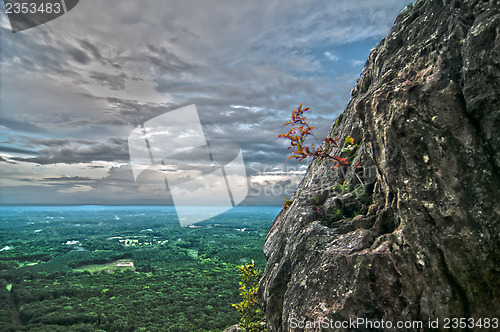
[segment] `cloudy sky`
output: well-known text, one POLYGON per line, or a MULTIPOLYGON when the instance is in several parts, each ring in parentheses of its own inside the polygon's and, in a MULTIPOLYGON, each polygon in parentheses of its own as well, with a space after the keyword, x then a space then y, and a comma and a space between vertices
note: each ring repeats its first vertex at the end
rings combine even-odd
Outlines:
MULTIPOLYGON (((157 171, 149 170, 135 182, 130 163, 128 137, 134 129, 150 119, 191 104, 195 104, 206 141, 234 144, 241 149, 250 190, 243 204, 278 204, 296 188, 307 165, 285 161, 288 155, 285 142, 274 139, 282 131, 281 124, 289 119, 291 110, 302 102, 312 109, 311 123, 317 127, 316 135, 323 138, 335 118, 344 108, 369 52, 388 32, 396 16, 411 0, 345 0, 185 1, 82 0, 73 10, 51 22, 13 34, 3 9, 0 18, 0 204, 172 204, 171 192, 155 185, 157 171)), ((186 134, 179 127, 176 138, 186 134)))

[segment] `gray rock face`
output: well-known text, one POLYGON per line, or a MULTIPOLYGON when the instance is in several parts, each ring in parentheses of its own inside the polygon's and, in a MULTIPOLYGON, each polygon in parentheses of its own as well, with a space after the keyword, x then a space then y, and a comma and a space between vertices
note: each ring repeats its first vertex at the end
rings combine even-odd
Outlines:
MULTIPOLYGON (((500 318, 500 83, 500 5, 498 1, 420 0, 401 12, 389 34, 371 53, 346 109, 330 130, 329 137, 338 137, 341 141, 350 134, 360 146, 348 155, 352 161, 350 168, 336 168, 332 160, 316 160, 312 162, 305 177, 293 197, 293 205, 278 215, 268 234, 264 249, 268 261, 259 290, 271 331, 291 331, 297 321, 317 322, 326 319, 331 322, 360 318, 390 321, 422 321, 426 331, 429 320, 439 319, 439 329, 444 329, 444 318, 500 318)), ((362 326, 342 328, 317 327, 311 330, 376 330, 362 326)), ((332 153, 341 154, 341 147, 332 153)))

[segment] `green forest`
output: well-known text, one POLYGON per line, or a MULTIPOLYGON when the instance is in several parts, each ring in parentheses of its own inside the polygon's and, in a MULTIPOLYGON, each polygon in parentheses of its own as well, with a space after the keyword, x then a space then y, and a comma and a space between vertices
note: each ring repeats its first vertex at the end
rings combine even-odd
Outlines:
POLYGON ((208 220, 195 226, 182 228, 178 224, 166 222, 158 218, 145 219, 138 222, 89 221, 84 226, 70 222, 55 224, 15 225, 2 223, 0 227, 0 243, 3 248, 0 252, 0 331, 219 331, 239 322, 239 314, 231 305, 240 301, 238 293, 239 265, 254 260, 261 269, 265 264, 262 246, 272 218, 255 218, 245 221, 228 219, 221 221, 208 220))

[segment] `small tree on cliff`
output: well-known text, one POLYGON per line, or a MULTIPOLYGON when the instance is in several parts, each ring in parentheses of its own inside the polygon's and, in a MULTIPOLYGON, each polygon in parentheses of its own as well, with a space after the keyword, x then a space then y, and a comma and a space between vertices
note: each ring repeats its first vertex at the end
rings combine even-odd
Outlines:
MULTIPOLYGON (((285 138, 290 140, 290 145, 287 149, 291 150, 291 154, 287 160, 294 159, 301 161, 307 158, 333 159, 337 163, 335 167, 350 165, 346 158, 330 154, 329 151, 333 148, 338 146, 337 142, 339 138, 325 138, 322 145, 312 131, 317 128, 309 125, 304 114, 306 112, 310 112, 309 107, 303 107, 303 102, 299 106, 292 111, 291 121, 285 122, 283 126, 291 125, 290 130, 286 133, 278 135, 276 138, 285 138), (313 143, 309 146, 306 142, 306 140, 310 135, 317 141, 317 146, 313 143)), ((354 144, 354 140, 349 136, 345 140, 347 146, 341 151, 343 152, 352 151, 357 145, 354 144)))
MULTIPOLYGON (((354 143, 354 139, 348 135, 345 139, 345 143, 344 147, 340 152, 347 157, 342 157, 337 155, 331 154, 331 149, 339 147, 338 138, 333 139, 328 137, 321 143, 314 134, 313 131, 317 127, 312 127, 307 121, 304 112, 310 112, 309 107, 304 107, 302 102, 298 107, 293 110, 291 116, 291 120, 284 123, 283 126, 289 126, 291 127, 287 133, 280 134, 275 138, 285 138, 290 141, 290 145, 287 149, 291 150, 291 154, 286 161, 297 158, 300 162, 307 158, 331 159, 337 163, 334 168, 341 167, 347 167, 350 165, 349 160, 352 156, 352 153, 358 145, 354 143), (309 137, 313 137, 316 142, 309 145, 306 141, 309 137)), ((294 202, 286 197, 282 209, 286 209, 294 202)), ((360 163, 357 163, 354 168, 358 167, 360 163)), ((354 173, 361 183, 361 179, 354 173)))
POLYGON ((253 259, 251 262, 238 267, 241 274, 241 280, 239 284, 240 295, 243 301, 232 305, 241 315, 239 327, 246 332, 256 332, 267 331, 265 320, 265 316, 260 306, 257 293, 259 282, 262 276, 253 259))

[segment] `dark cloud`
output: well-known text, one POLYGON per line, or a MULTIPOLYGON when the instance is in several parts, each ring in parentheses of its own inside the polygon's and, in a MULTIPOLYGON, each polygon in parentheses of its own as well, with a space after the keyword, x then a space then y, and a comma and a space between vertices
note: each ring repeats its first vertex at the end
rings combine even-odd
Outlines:
MULTIPOLYGON (((23 154, 28 154, 32 155, 35 154, 36 156, 37 152, 35 151, 29 150, 15 147, 7 146, 0 146, 0 152, 14 153, 23 154)), ((3 160, 5 160, 4 158, 3 160)))
POLYGON ((158 47, 154 45, 148 44, 147 47, 150 52, 142 55, 141 58, 145 58, 149 60, 152 66, 162 74, 167 73, 175 75, 179 75, 180 74, 185 75, 186 73, 193 72, 197 69, 195 66, 183 60, 174 53, 168 50, 164 47, 158 47))
POLYGON ((94 79, 97 83, 101 85, 106 86, 113 90, 125 90, 126 86, 125 84, 125 80, 127 77, 127 75, 123 73, 118 75, 114 75, 110 74, 95 72, 91 72, 90 74, 90 78, 94 79))
POLYGON ((12 157, 13 160, 34 163, 43 165, 64 163, 64 164, 87 163, 95 161, 128 161, 129 157, 126 140, 119 138, 111 138, 104 142, 99 142, 87 140, 34 140, 38 144, 42 144, 46 146, 38 151, 38 156, 29 158, 17 157, 12 157))
POLYGON ((60 177, 48 177, 40 179, 35 180, 31 178, 19 178, 18 181, 29 182, 35 184, 41 184, 45 186, 57 187, 57 189, 69 189, 74 188, 79 186, 88 185, 89 183, 93 183, 97 180, 92 178, 87 177, 73 176, 69 177, 64 176, 60 177))
POLYGON ((42 179, 42 181, 53 182, 77 182, 81 183, 82 182, 95 181, 95 179, 94 178, 78 176, 64 176, 60 177, 46 177, 42 179))
POLYGON ((114 121, 121 121, 121 124, 129 124, 134 127, 137 126, 154 117, 173 109, 164 105, 152 103, 146 103, 111 97, 107 98, 108 106, 106 111, 114 121))
POLYGON ((39 29, 31 34, 17 34, 17 38, 2 38, 2 56, 0 62, 8 64, 13 62, 17 63, 16 70, 26 70, 33 73, 37 72, 56 73, 73 72, 72 68, 73 62, 80 64, 88 64, 91 60, 89 56, 82 50, 70 44, 54 38, 54 35, 43 29, 39 29))
POLYGON ((93 58, 98 61, 103 62, 104 59, 100 52, 100 50, 95 45, 91 43, 87 40, 81 39, 79 39, 78 42, 81 47, 86 50, 92 54, 93 58))
POLYGON ((10 129, 23 132, 38 133, 46 132, 47 131, 41 128, 36 125, 30 123, 17 121, 15 120, 8 119, 4 117, 0 119, 0 124, 10 129))
POLYGON ((90 57, 87 53, 78 48, 71 46, 67 46, 65 50, 65 53, 69 56, 75 61, 80 64, 85 65, 90 63, 92 59, 90 57))
MULTIPOLYGON (((36 145, 40 145, 50 147, 60 147, 68 144, 72 141, 69 139, 43 139, 39 138, 25 137, 31 144, 36 145)), ((82 143, 91 142, 86 140, 81 141, 79 139, 79 143, 82 143)))

